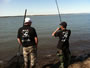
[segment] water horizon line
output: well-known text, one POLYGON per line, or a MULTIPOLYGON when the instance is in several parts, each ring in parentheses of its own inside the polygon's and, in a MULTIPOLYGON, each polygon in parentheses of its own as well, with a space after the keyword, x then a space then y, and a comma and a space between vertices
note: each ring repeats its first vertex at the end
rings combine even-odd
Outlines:
MULTIPOLYGON (((28 14, 27 16, 42 16, 55 15, 59 15, 57 14, 31 14, 33 15, 28 14)), ((2 18, 7 17, 5 18, 10 17, 23 17, 25 15, 7 15, 5 16, 0 16, 0 18, 2 18)), ((72 15, 79 14, 90 14, 90 13, 63 13, 60 15, 71 15, 74 14, 72 15)))

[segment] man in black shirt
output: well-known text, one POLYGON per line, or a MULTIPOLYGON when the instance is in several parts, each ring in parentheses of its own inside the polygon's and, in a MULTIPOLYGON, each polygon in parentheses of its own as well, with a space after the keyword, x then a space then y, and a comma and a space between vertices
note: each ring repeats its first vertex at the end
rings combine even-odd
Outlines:
POLYGON ((65 22, 61 22, 60 27, 61 28, 57 28, 52 34, 52 36, 59 37, 59 39, 57 47, 58 48, 57 55, 59 56, 60 60, 61 63, 60 68, 67 68, 70 63, 70 56, 69 43, 69 39, 71 32, 71 31, 66 29, 67 25, 67 23, 65 22))
POLYGON ((25 68, 28 68, 28 61, 30 58, 30 68, 34 68, 36 63, 36 56, 37 54, 36 55, 37 51, 36 53, 37 49, 38 40, 36 30, 32 27, 31 26, 32 22, 30 18, 25 18, 24 26, 20 28, 19 28, 18 32, 17 39, 19 43, 19 44, 23 46, 23 50, 24 62, 25 68), (29 58, 29 59, 28 60, 28 58, 29 58))

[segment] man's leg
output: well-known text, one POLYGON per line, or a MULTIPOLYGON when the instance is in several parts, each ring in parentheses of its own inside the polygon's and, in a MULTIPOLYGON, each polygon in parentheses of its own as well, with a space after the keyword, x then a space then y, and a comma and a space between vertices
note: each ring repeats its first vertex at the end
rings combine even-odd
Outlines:
POLYGON ((70 49, 66 49, 64 52, 64 61, 65 65, 64 63, 65 68, 68 68, 69 63, 70 65, 71 58, 71 54, 69 50, 70 49))
POLYGON ((36 57, 37 55, 36 48, 34 47, 31 48, 30 59, 31 59, 30 62, 30 66, 31 68, 35 68, 36 62, 36 57))
POLYGON ((57 54, 58 55, 60 60, 60 64, 59 68, 64 68, 64 58, 63 53, 61 49, 58 49, 57 54))
POLYGON ((27 48, 23 47, 23 51, 24 61, 24 68, 28 68, 28 55, 27 48))

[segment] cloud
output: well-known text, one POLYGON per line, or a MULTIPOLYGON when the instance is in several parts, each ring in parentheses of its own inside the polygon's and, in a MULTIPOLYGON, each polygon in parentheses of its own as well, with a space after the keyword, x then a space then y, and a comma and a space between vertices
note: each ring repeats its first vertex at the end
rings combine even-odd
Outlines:
POLYGON ((0 7, 2 7, 2 6, 10 4, 10 2, 13 0, 0 0, 0 7))
POLYGON ((12 0, 4 0, 4 2, 8 3, 9 2, 12 0))
POLYGON ((11 2, 11 0, 0 0, 1 3, 7 3, 11 2))

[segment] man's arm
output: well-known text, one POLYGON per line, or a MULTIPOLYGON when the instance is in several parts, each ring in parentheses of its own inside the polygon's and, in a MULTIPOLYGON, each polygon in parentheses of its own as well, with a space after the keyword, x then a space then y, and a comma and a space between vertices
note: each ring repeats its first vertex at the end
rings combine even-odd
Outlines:
POLYGON ((21 43, 20 38, 17 38, 18 43, 21 45, 23 44, 21 43))
POLYGON ((38 38, 36 36, 35 39, 36 47, 38 44, 38 38))
POLYGON ((37 48, 38 43, 38 39, 37 34, 35 28, 34 30, 34 37, 36 46, 37 48))
POLYGON ((61 28, 57 28, 52 34, 52 36, 55 36, 55 33, 61 28))
POLYGON ((22 45, 20 38, 21 31, 20 33, 21 29, 19 29, 17 35, 17 40, 20 46, 21 45, 22 45))

